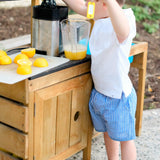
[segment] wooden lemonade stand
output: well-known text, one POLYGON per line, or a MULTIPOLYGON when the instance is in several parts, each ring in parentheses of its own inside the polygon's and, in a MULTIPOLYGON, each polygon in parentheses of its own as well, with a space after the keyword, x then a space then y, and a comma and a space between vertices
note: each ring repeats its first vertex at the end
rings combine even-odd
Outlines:
MULTIPOLYGON (((92 85, 92 81, 90 73, 90 57, 88 57, 83 60, 72 62, 67 62, 67 63, 43 73, 29 78, 14 84, 8 84, 0 83, 0 160, 17 160, 21 159, 26 160, 63 160, 82 150, 83 152, 83 159, 90 160, 91 156, 91 143, 93 135, 93 128, 88 109, 88 104, 92 85)), ((141 132, 144 94, 147 53, 148 44, 145 42, 135 42, 136 43, 131 49, 130 55, 134 55, 134 59, 131 65, 139 70, 139 74, 138 89, 137 93, 138 99, 136 115, 136 135, 139 136, 141 132)), ((40 2, 36 0, 32 0, 32 5, 36 5, 40 2)))

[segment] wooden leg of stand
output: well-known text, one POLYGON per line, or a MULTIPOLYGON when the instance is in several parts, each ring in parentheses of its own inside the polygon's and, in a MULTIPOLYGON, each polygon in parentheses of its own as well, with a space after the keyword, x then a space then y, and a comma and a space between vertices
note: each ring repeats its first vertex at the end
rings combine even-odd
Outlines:
POLYGON ((91 121, 90 119, 88 130, 87 144, 87 146, 84 150, 83 148, 83 160, 91 160, 91 146, 92 142, 93 130, 93 126, 91 121))
POLYGON ((141 60, 142 64, 142 68, 139 69, 139 79, 138 84, 137 99, 137 103, 136 118, 136 136, 140 136, 141 132, 142 125, 143 109, 144 101, 145 85, 145 79, 146 71, 147 55, 147 49, 146 52, 142 53, 143 54, 141 58, 142 58, 141 60))
POLYGON ((137 96, 137 102, 136 117, 136 136, 140 136, 141 132, 142 124, 143 108, 144 98, 144 78, 145 80, 144 75, 144 71, 145 70, 141 69, 139 71, 139 82, 137 96))

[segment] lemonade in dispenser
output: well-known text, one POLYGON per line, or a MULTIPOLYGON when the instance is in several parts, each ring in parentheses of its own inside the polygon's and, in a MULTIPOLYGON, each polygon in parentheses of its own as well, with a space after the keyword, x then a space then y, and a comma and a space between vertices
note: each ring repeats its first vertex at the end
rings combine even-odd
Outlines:
POLYGON ((65 57, 71 60, 80 60, 85 58, 86 56, 87 48, 89 37, 91 25, 88 21, 80 19, 66 19, 61 22, 62 39, 63 45, 64 54, 65 52, 65 57))

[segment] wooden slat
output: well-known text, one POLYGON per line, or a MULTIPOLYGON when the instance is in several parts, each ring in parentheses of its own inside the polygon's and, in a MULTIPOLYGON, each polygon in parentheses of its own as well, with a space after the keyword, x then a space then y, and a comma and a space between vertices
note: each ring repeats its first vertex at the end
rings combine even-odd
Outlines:
POLYGON ((44 89, 43 89, 36 91, 37 94, 42 98, 44 99, 42 100, 46 100, 52 97, 60 95, 62 93, 67 92, 73 90, 73 88, 77 88, 82 86, 87 82, 90 77, 90 74, 86 74, 82 76, 81 76, 68 80, 67 80, 62 83, 58 83, 57 85, 53 85, 44 89))
POLYGON ((70 91, 66 93, 58 96, 58 101, 57 112, 57 116, 56 139, 56 154, 57 154, 61 153, 69 148, 69 139, 70 123, 70 118, 71 102, 71 91, 70 91))
POLYGON ((25 159, 28 158, 28 137, 27 135, 17 131, 13 129, 2 124, 0 124, 0 148, 1 148, 18 156, 25 159))
POLYGON ((83 97, 84 93, 83 92, 83 88, 77 88, 73 90, 72 97, 72 106, 71 121, 70 137, 70 146, 71 146, 81 141, 82 131, 81 133, 82 125, 82 110, 83 106, 81 105, 83 101, 83 97), (75 119, 76 113, 79 114, 79 118, 78 116, 76 120, 75 119))
POLYGON ((34 146, 33 140, 34 126, 33 127, 34 123, 34 106, 35 98, 34 94, 35 94, 34 92, 30 92, 28 96, 29 101, 28 108, 28 116, 29 114, 28 119, 28 123, 29 121, 28 128, 28 160, 33 159, 33 155, 34 149, 33 144, 34 146))
POLYGON ((72 78, 76 76, 78 76, 82 74, 90 71, 90 62, 87 62, 76 66, 65 69, 62 70, 45 76, 31 80, 29 82, 29 91, 32 91, 40 89, 48 86, 51 85, 61 82, 70 78, 72 78))
POLYGON ((46 160, 50 157, 55 155, 55 144, 56 130, 55 132, 56 126, 56 115, 57 101, 57 97, 52 97, 46 100, 45 100, 36 93, 35 100, 35 104, 36 108, 35 113, 35 121, 34 123, 35 129, 34 138, 35 136, 34 145, 34 151, 35 149, 34 157, 39 160, 46 160))
POLYGON ((0 95, 10 99, 15 100, 19 102, 21 102, 25 104, 29 103, 28 102, 28 96, 27 98, 28 93, 26 89, 26 82, 24 81, 20 81, 22 82, 16 83, 12 85, 1 83, 0 84, 0 95))
POLYGON ((26 45, 29 45, 31 42, 31 35, 23 35, 25 36, 21 36, 14 38, 9 39, 1 41, 0 42, 0 46, 3 48, 8 50, 11 49, 26 45))
POLYGON ((28 132, 28 108, 23 106, 19 105, 18 104, 6 99, 0 97, 0 122, 2 122, 13 127, 23 131, 26 132, 28 132))
MULTIPOLYGON (((42 160, 46 160, 50 157, 55 155, 56 131, 55 132, 56 126, 56 115, 57 101, 57 97, 49 97, 49 98, 44 100, 42 96, 41 98, 38 93, 35 93, 35 105, 36 109, 35 111, 34 132, 35 130, 34 137, 34 155, 35 159, 42 160)), ((46 93, 47 95, 47 92, 46 93)))
POLYGON ((44 102, 43 98, 38 95, 40 94, 35 93, 35 110, 34 125, 34 155, 35 159, 40 160, 42 160, 43 150, 43 123, 44 115, 43 117, 44 109, 44 102))
POLYGON ((43 128, 43 158, 41 159, 46 160, 47 160, 49 156, 50 157, 55 155, 55 146, 56 140, 55 142, 56 136, 56 117, 57 101, 57 97, 54 97, 44 102, 44 111, 43 128))
POLYGON ((82 150, 85 146, 84 147, 81 143, 77 143, 79 144, 76 144, 67 149, 66 151, 56 155, 55 156, 50 158, 50 160, 64 160, 69 157, 73 155, 82 150))
POLYGON ((2 151, 0 151, 0 160, 19 160, 19 159, 14 157, 9 154, 2 151))

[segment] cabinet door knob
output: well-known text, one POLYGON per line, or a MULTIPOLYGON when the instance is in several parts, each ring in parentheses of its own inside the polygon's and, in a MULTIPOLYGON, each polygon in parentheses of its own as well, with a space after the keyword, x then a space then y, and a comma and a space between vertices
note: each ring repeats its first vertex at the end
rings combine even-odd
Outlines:
POLYGON ((80 115, 80 113, 81 112, 77 111, 74 116, 74 121, 77 121, 80 115))

